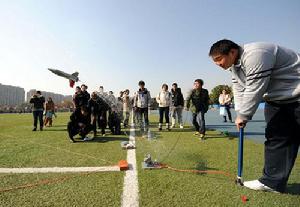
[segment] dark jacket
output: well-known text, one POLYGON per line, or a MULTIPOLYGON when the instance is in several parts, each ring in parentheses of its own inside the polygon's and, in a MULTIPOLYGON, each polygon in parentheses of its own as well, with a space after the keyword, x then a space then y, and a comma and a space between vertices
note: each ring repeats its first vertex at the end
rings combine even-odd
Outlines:
POLYGON ((180 106, 184 106, 184 100, 183 95, 180 88, 178 88, 175 90, 174 91, 172 87, 171 92, 172 102, 172 106, 176 106, 174 107, 180 106))
POLYGON ((206 89, 202 88, 201 90, 196 90, 194 89, 192 90, 187 98, 186 107, 192 109, 190 110, 194 113, 200 112, 201 111, 205 113, 208 111, 209 103, 209 97, 208 92, 206 89))
POLYGON ((82 92, 78 93, 76 92, 73 97, 73 101, 75 105, 76 108, 79 108, 85 104, 83 104, 84 102, 83 98, 84 100, 83 94, 82 92))
POLYGON ((89 126, 91 122, 91 118, 89 114, 86 116, 84 116, 81 112, 81 110, 77 110, 71 114, 70 118, 72 125, 78 126, 79 123, 82 123, 86 125, 87 126, 88 124, 89 126))
POLYGON ((44 110, 44 108, 45 98, 41 95, 39 96, 35 95, 30 99, 30 103, 34 104, 33 105, 33 111, 40 111, 44 110))
POLYGON ((99 114, 99 109, 100 107, 98 101, 98 97, 97 99, 93 99, 91 98, 88 102, 88 108, 90 112, 90 113, 96 115, 94 114, 99 114))
POLYGON ((90 94, 86 91, 83 92, 82 90, 83 101, 83 105, 87 106, 88 104, 89 99, 90 101, 90 94))
POLYGON ((110 106, 109 107, 108 103, 106 103, 103 99, 99 97, 97 101, 99 106, 99 110, 102 114, 103 113, 109 110, 110 106))
POLYGON ((109 109, 109 105, 104 101, 103 100, 103 99, 99 97, 96 99, 90 99, 88 102, 88 106, 90 113, 95 115, 96 114, 100 114, 104 113, 109 109))

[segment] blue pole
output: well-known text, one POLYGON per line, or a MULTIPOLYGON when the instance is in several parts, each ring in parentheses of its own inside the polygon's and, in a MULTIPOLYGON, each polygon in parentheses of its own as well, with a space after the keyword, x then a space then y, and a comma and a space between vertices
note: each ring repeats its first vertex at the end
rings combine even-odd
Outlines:
POLYGON ((242 177, 243 161, 243 150, 244 134, 244 128, 240 128, 239 133, 239 140, 238 155, 238 177, 240 178, 242 177))

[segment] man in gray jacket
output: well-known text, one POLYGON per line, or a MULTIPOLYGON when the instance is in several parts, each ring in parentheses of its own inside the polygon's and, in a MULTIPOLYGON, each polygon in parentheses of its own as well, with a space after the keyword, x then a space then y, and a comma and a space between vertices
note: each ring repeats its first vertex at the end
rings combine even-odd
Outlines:
POLYGON ((224 39, 212 44, 209 54, 215 63, 223 69, 231 71, 234 96, 237 115, 235 122, 238 128, 245 127, 248 120, 250 121, 262 99, 266 102, 265 109, 266 128, 265 155, 265 161, 262 177, 257 180, 244 182, 244 186, 254 190, 258 190, 278 192, 284 192, 287 184, 288 179, 296 158, 300 142, 300 55, 289 49, 274 44, 264 43, 252 43, 240 46, 229 40, 224 39))

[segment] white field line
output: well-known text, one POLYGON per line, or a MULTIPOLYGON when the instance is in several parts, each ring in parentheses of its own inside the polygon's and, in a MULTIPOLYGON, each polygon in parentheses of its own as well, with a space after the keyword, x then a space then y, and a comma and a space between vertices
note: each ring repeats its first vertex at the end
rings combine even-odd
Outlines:
POLYGON ((87 172, 103 172, 120 171, 120 170, 119 166, 109 166, 105 167, 55 167, 35 168, 0 168, 0 173, 12 173, 16 174, 25 173, 68 173, 87 172))
MULTIPOLYGON (((127 150, 127 161, 129 166, 129 170, 127 170, 124 179, 123 193, 122 197, 121 206, 124 207, 138 207, 139 205, 139 200, 138 196, 139 192, 138 187, 138 177, 136 161, 136 153, 135 149, 129 149, 131 150, 127 150)), ((135 140, 135 130, 134 125, 132 120, 130 131, 129 140, 129 142, 134 144, 136 147, 135 140)))

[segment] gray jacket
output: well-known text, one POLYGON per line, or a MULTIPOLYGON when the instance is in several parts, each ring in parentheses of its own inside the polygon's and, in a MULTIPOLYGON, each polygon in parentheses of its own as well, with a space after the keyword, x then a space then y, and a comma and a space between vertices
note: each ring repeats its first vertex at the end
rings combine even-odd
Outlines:
POLYGON ((231 67, 233 88, 235 105, 238 116, 244 120, 248 120, 251 119, 259 104, 263 99, 268 102, 285 103, 300 102, 300 55, 289 49, 273 44, 257 42, 259 43, 252 43, 244 45, 240 50, 240 58, 237 64, 231 67))
POLYGON ((145 87, 145 91, 144 89, 143 91, 139 89, 136 93, 136 94, 134 98, 134 107, 143 108, 145 108, 150 107, 151 103, 151 98, 150 91, 148 91, 145 87))

